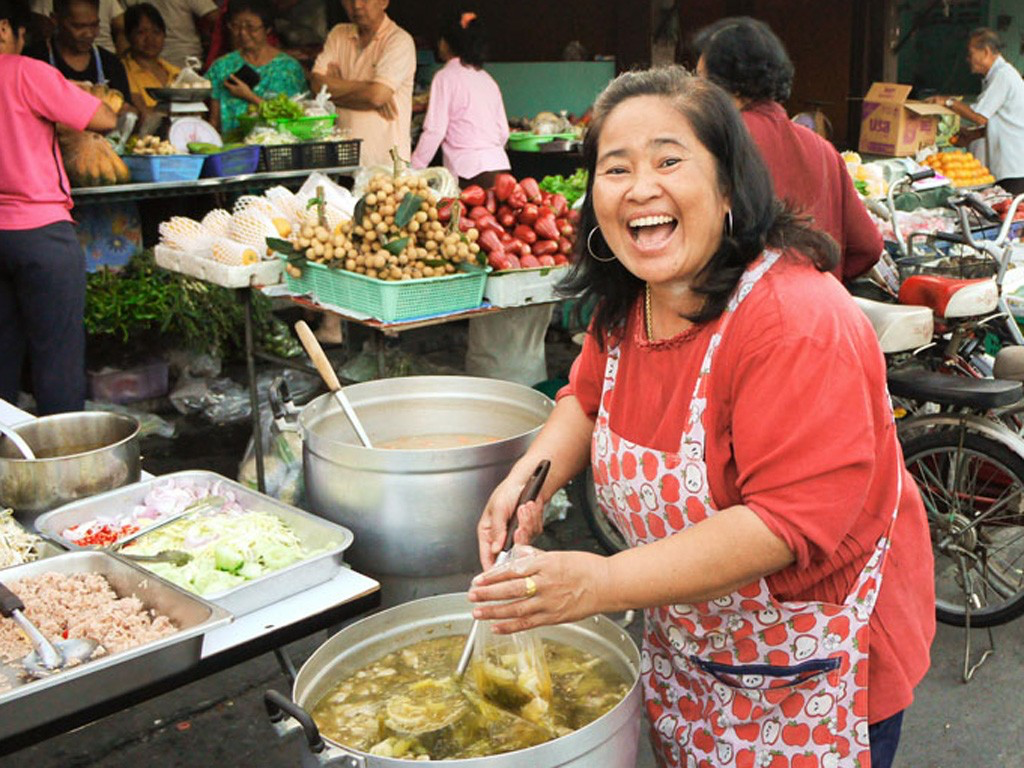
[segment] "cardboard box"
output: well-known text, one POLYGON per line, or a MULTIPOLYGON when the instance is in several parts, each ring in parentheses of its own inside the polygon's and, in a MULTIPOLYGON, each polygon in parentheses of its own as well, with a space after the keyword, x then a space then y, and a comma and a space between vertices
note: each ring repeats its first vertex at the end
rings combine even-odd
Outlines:
POLYGON ((918 150, 936 143, 938 116, 955 114, 945 106, 907 99, 913 86, 893 83, 877 82, 871 86, 863 102, 859 145, 858 150, 863 153, 892 156, 913 156, 918 150))

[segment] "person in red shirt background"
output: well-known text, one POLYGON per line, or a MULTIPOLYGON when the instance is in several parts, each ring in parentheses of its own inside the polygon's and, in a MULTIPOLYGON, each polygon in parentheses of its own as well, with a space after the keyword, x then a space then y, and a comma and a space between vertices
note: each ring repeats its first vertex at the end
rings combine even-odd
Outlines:
POLYGON ((620 75, 598 98, 583 150, 589 181, 581 221, 581 254, 566 288, 598 303, 583 348, 543 430, 490 498, 477 529, 482 567, 469 593, 476 619, 495 620, 494 632, 511 632, 629 608, 646 609, 641 675, 655 753, 661 766, 711 765, 734 768, 781 756, 783 764, 811 759, 814 766, 866 764, 888 768, 895 754, 904 710, 927 669, 935 623, 932 549, 922 499, 904 464, 886 384, 885 360, 871 325, 831 272, 839 257, 835 242, 774 198, 770 176, 728 93, 676 66, 620 75), (530 550, 494 568, 512 513, 518 511, 517 545, 524 545, 540 531, 543 502, 591 461, 598 504, 632 546, 607 558, 585 552, 530 550), (514 509, 523 484, 541 459, 553 462, 538 502, 514 509))
POLYGON ((78 130, 111 131, 116 125, 116 115, 97 98, 67 81, 59 71, 47 63, 21 55, 30 18, 27 6, 20 0, 0 0, 0 137, 0 397, 16 403, 26 350, 30 358, 38 415, 83 409, 86 386, 84 313, 85 295, 85 256, 73 230, 71 193, 55 134, 57 122, 78 130))
POLYGON ((697 73, 721 86, 732 95, 773 179, 776 195, 812 217, 816 226, 834 238, 841 248, 842 258, 834 273, 845 283, 868 272, 883 252, 882 238, 867 213, 846 170, 845 163, 831 143, 808 129, 790 121, 781 103, 790 98, 794 69, 783 44, 765 23, 748 17, 724 18, 699 31, 693 39, 699 55, 697 73))

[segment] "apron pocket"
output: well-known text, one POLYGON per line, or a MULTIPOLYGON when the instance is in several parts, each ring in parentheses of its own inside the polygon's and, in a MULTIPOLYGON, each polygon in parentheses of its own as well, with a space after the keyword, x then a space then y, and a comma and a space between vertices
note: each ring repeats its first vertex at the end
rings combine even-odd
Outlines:
POLYGON ((714 708, 719 714, 719 721, 722 726, 731 728, 774 720, 784 723, 798 717, 823 718, 833 714, 836 703, 838 679, 833 679, 833 673, 838 673, 842 661, 838 658, 813 659, 789 666, 762 664, 731 665, 713 662, 694 656, 689 656, 695 671, 714 700, 714 708))

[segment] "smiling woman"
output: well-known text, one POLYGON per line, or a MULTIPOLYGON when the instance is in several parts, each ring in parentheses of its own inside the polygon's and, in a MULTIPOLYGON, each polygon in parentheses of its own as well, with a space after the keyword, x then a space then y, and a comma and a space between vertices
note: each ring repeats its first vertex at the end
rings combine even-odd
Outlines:
POLYGON ((767 171, 728 93, 675 67, 620 75, 598 99, 583 151, 590 181, 582 219, 589 233, 568 287, 598 301, 593 323, 548 423, 489 500, 477 530, 484 571, 469 593, 478 619, 496 621, 495 630, 509 632, 632 608, 646 609, 643 681, 656 756, 662 766, 751 766, 763 755, 815 765, 891 765, 901 717, 926 669, 934 622, 931 547, 921 499, 903 464, 885 383, 885 362, 870 324, 829 271, 837 261, 837 245, 775 200, 767 171), (554 462, 539 501, 518 508, 518 545, 539 533, 543 501, 591 462, 598 504, 631 547, 608 558, 581 552, 533 552, 492 569, 523 483, 542 458, 554 462))

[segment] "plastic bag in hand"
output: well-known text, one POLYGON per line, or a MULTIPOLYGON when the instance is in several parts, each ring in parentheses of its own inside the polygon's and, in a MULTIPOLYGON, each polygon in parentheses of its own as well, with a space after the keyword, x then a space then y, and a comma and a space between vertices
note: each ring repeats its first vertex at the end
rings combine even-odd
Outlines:
MULTIPOLYGON (((491 629, 491 622, 480 622, 471 665, 474 682, 483 696, 499 706, 537 724, 549 726, 551 722, 549 710, 552 693, 552 683, 542 640, 536 630, 527 630, 507 635, 497 635, 491 629)), ((527 557, 534 551, 531 547, 523 551, 516 545, 512 550, 505 564, 497 567, 515 567, 516 559, 527 557)))

